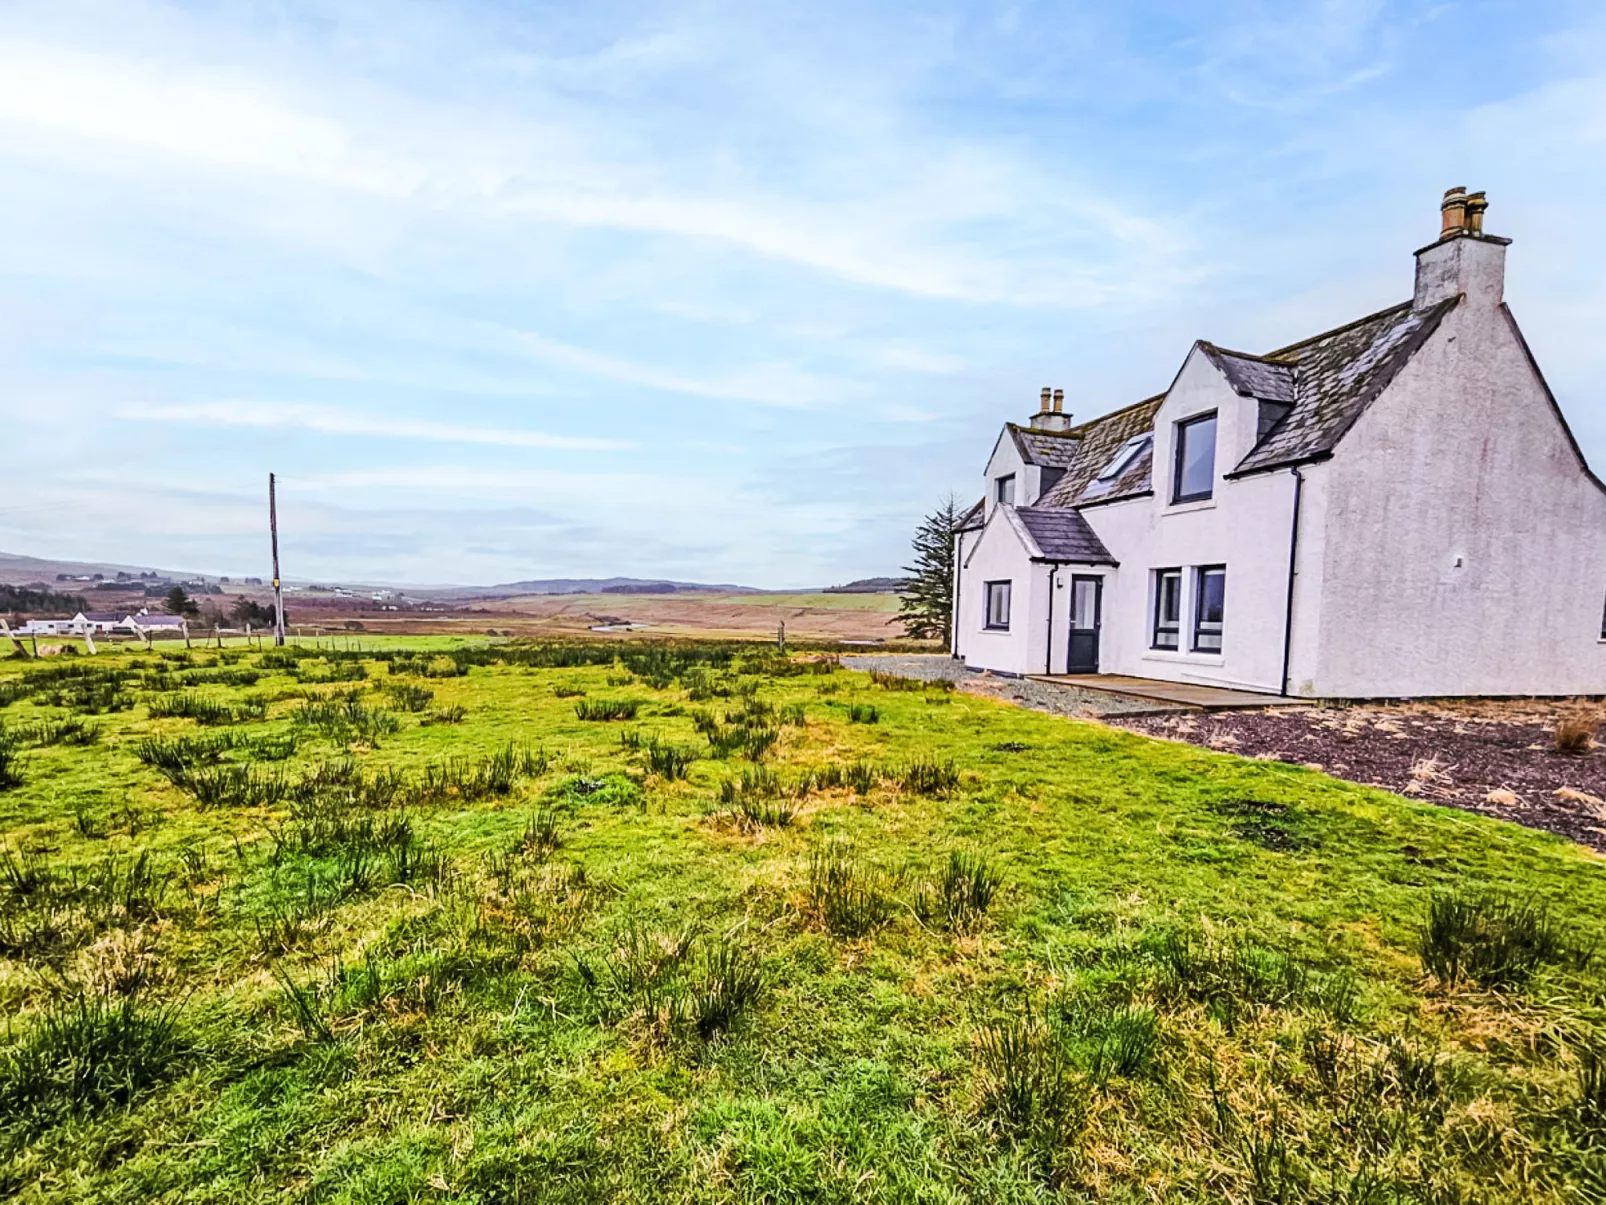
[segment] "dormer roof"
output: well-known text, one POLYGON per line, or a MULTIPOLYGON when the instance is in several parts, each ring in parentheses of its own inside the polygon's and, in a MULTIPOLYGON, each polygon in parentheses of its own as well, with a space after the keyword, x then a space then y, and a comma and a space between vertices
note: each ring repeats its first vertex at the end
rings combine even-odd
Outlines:
POLYGON ((1065 468, 1075 462, 1079 454, 1080 438, 1074 429, 1066 431, 1049 431, 1006 422, 1005 427, 1012 439, 1024 464, 1060 469, 1065 468))

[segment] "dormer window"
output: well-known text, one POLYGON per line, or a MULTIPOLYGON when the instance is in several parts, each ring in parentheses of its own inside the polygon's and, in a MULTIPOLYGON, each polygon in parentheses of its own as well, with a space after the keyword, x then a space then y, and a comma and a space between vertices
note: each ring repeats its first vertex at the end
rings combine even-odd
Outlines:
POLYGON ((1175 431, 1173 504, 1211 499, 1213 492, 1217 415, 1212 412, 1177 423, 1175 431))
POLYGON ((995 482, 995 501, 1000 504, 1013 505, 1015 500, 1015 474, 1009 474, 997 478, 995 482))

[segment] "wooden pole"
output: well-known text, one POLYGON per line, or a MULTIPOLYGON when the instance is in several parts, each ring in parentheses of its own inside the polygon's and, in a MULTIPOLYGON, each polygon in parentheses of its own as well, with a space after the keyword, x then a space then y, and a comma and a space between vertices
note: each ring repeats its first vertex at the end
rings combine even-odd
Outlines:
POLYGON ((0 618, 0 633, 10 640, 14 647, 17 654, 24 656, 28 656, 28 651, 21 641, 19 637, 12 633, 7 622, 4 618, 0 618))
POLYGON ((270 532, 272 548, 272 586, 274 594, 275 618, 275 644, 282 647, 285 643, 284 630, 284 618, 279 561, 276 512, 276 479, 274 474, 270 473, 269 485, 270 497, 270 532))

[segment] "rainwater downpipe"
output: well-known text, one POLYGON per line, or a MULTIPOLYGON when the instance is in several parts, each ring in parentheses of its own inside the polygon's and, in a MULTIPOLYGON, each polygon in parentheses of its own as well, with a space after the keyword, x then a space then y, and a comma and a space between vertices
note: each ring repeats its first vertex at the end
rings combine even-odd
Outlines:
POLYGON ((950 618, 951 630, 951 658, 957 660, 961 658, 960 641, 960 613, 962 602, 962 578, 964 554, 963 530, 956 534, 956 548, 953 584, 953 604, 950 618))
POLYGON ((1293 466, 1291 470, 1294 482, 1286 603, 1282 669, 1280 695, 1288 697, 1295 594, 1295 586, 1303 477, 1299 466, 1293 466))
POLYGON ((1054 562, 1050 567, 1049 580, 1047 631, 1047 647, 1045 655, 1045 675, 1052 675, 1053 610, 1054 610, 1056 581, 1059 564, 1054 562))

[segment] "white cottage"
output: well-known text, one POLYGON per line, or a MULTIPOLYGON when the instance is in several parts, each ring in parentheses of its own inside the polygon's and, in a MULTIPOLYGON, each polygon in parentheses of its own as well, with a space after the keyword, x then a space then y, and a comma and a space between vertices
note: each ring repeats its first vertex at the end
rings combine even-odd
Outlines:
POLYGON ((987 490, 959 531, 952 647, 968 666, 1018 674, 1111 673, 1308 697, 1606 694, 1606 487, 1589 469, 1502 296, 1506 239, 1483 233, 1484 194, 1445 193, 1440 239, 1417 252, 1413 299, 1277 351, 1255 356, 1197 341, 1166 392, 1078 426, 1064 413, 1062 392, 1046 390, 1029 425, 1006 424, 986 465, 987 490))

